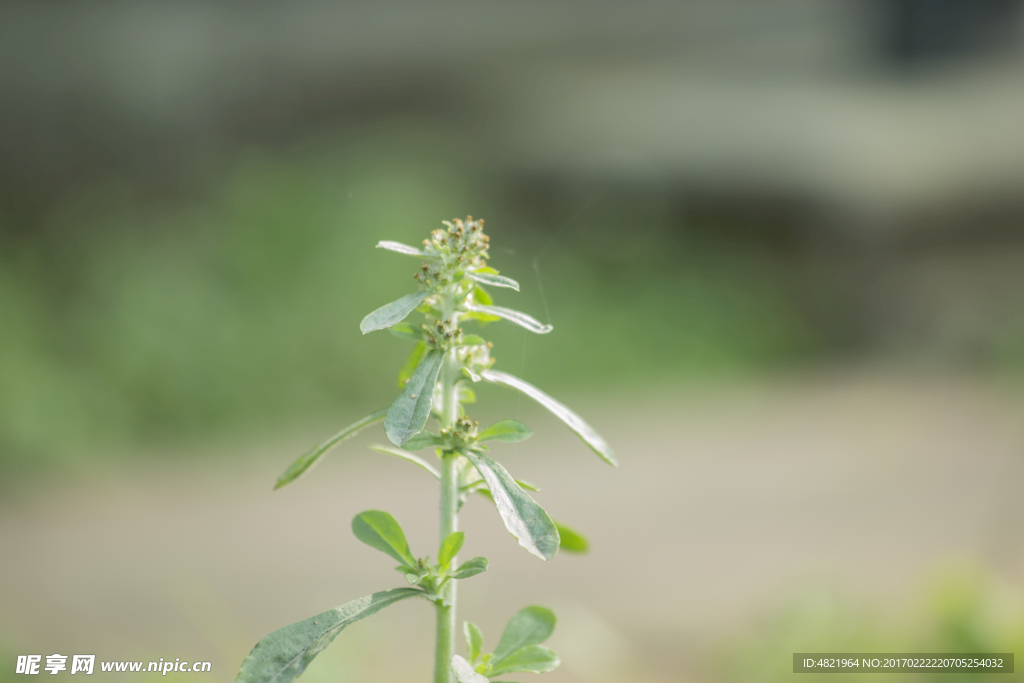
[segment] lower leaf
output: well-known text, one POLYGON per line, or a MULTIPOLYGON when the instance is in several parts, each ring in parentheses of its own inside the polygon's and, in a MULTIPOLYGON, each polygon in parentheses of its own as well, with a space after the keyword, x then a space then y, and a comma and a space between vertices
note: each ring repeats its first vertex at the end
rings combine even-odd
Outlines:
POLYGON ((234 683, 288 683, 301 674, 318 654, 325 648, 349 625, 369 616, 394 603, 411 597, 426 597, 426 593, 416 588, 397 588, 363 597, 307 619, 282 628, 268 635, 257 644, 242 664, 234 683))
POLYGON ((543 508, 524 491, 501 465, 482 453, 477 453, 467 450, 462 453, 475 467, 488 486, 491 497, 506 527, 527 551, 546 561, 550 560, 558 550, 559 540, 557 528, 543 508))
POLYGON ((559 532, 560 542, 560 549, 571 553, 586 554, 589 550, 589 542, 585 536, 579 532, 555 520, 555 525, 559 532))

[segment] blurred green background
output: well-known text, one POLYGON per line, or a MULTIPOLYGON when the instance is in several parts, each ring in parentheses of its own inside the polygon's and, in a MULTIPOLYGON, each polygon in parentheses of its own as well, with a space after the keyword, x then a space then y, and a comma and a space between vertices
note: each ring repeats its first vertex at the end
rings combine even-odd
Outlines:
MULTIPOLYGON (((382 236, 416 244, 445 219, 468 213, 487 216, 495 247, 491 263, 524 282, 524 295, 500 299, 557 322, 560 334, 530 343, 530 372, 553 383, 575 383, 605 390, 623 382, 777 367, 834 352, 843 342, 815 319, 832 293, 803 294, 810 267, 776 246, 717 237, 713 217, 693 231, 676 229, 671 200, 656 191, 609 199, 597 188, 575 189, 559 208, 513 210, 497 179, 479 178, 487 161, 471 157, 464 140, 423 127, 385 121, 377 131, 275 149, 241 148, 209 180, 209 185, 184 197, 154 198, 124 174, 108 173, 60 196, 30 232, 7 231, 4 253, 3 467, 27 469, 109 446, 190 439, 252 424, 324 415, 339 408, 385 403, 393 392, 392 370, 404 360, 404 343, 362 339, 357 323, 366 312, 411 290, 417 263, 372 249, 382 236)), ((522 333, 492 326, 503 361, 522 354, 522 333)))
MULTIPOLYGON (((416 261, 373 248, 381 238, 416 244, 446 218, 482 216, 493 243, 491 264, 523 287, 495 298, 556 327, 543 338, 498 323, 486 327, 500 369, 522 376, 575 406, 614 444, 624 467, 613 473, 582 457, 578 443, 516 397, 484 389, 475 416, 528 418, 538 437, 503 457, 545 488, 540 501, 593 537, 594 553, 540 567, 520 557, 486 510, 468 507, 465 523, 495 569, 466 587, 465 609, 493 637, 516 608, 546 599, 562 616, 558 681, 788 681, 793 651, 1012 651, 1023 641, 1024 525, 1020 370, 1024 365, 1024 46, 1019 0, 953 0, 590 3, 188 2, 7 3, 0 10, 0 541, 14 551, 1 560, 0 681, 11 679, 16 654, 94 648, 101 660, 181 656, 215 661, 213 679, 227 681, 250 646, 267 631, 380 587, 380 571, 346 535, 348 518, 367 506, 391 510, 421 539, 431 539, 435 492, 398 466, 373 459, 362 440, 274 497, 268 487, 291 459, 341 426, 393 400, 407 342, 357 331, 363 314, 412 290, 416 261)), ((429 659, 429 618, 400 608, 339 644, 306 675, 314 681, 415 679, 429 659), (400 662, 380 640, 389 635, 411 644, 400 662)))

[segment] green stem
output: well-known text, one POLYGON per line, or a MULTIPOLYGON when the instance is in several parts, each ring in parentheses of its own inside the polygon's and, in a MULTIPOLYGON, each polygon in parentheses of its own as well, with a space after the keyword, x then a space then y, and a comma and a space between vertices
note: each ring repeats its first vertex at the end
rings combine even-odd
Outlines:
MULTIPOLYGON (((454 683, 450 663, 455 653, 456 613, 456 580, 452 579, 442 589, 442 596, 448 604, 436 603, 437 614, 434 683, 454 683)), ((457 529, 458 493, 458 453, 446 453, 442 456, 440 514, 440 538, 442 542, 457 529)), ((457 389, 456 384, 458 378, 453 355, 449 354, 441 370, 442 408, 442 421, 444 427, 452 427, 458 415, 457 389)), ((457 560, 452 558, 452 567, 457 566, 457 560)))

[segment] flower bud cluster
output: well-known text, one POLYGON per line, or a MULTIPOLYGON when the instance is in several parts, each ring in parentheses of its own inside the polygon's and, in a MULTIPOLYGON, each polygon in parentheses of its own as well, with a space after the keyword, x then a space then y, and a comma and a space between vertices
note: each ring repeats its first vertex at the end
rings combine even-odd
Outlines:
POLYGON ((425 342, 433 348, 443 352, 454 346, 457 346, 460 342, 463 332, 462 328, 455 325, 450 318, 445 320, 435 320, 434 324, 430 325, 425 323, 419 326, 425 342))
POLYGON ((478 376, 482 372, 490 368, 494 364, 495 359, 491 357, 490 352, 493 347, 493 342, 487 342, 483 344, 460 346, 456 351, 456 357, 460 365, 468 371, 474 376, 478 376))
POLYGON ((429 239, 422 242, 428 259, 421 264, 421 272, 414 274, 414 278, 422 285, 437 291, 453 283, 458 271, 477 270, 486 266, 488 256, 489 238, 483 231, 483 219, 474 221, 470 215, 465 222, 459 219, 444 222, 447 228, 433 231, 429 239))
POLYGON ((442 428, 440 431, 440 436, 447 441, 451 449, 461 449, 469 446, 476 442, 478 431, 478 422, 472 420, 466 415, 458 418, 450 428, 442 428))

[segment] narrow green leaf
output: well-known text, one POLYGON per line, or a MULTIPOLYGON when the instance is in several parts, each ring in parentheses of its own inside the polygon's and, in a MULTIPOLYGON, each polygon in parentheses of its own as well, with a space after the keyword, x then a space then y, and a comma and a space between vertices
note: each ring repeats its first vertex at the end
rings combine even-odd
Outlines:
POLYGON ((352 522, 352 531, 359 540, 370 546, 387 554, 396 560, 409 567, 416 567, 416 561, 412 555, 402 528, 394 517, 384 511, 370 510, 356 515, 352 522))
POLYGON ((403 322, 391 326, 388 329, 391 334, 399 338, 421 342, 423 338, 420 330, 409 323, 403 322))
POLYGON ((300 457, 280 476, 273 489, 278 489, 295 480, 316 463, 326 452, 345 439, 354 435, 366 427, 377 423, 383 420, 388 409, 384 408, 346 427, 336 434, 321 443, 300 457))
POLYGON ((457 531, 451 533, 441 544, 438 551, 438 558, 437 562, 439 567, 446 568, 456 556, 463 545, 465 539, 464 532, 457 531))
POLYGON ((487 291, 481 286, 478 283, 473 289, 470 295, 470 298, 480 305, 488 306, 493 304, 493 300, 487 291))
POLYGON ((467 645, 467 651, 471 662, 475 664, 479 658, 482 651, 483 643, 483 638, 481 630, 474 624, 468 621, 464 623, 464 633, 467 645))
POLYGON ((466 276, 477 282, 497 287, 510 288, 518 292, 520 288, 518 282, 510 278, 495 274, 487 273, 480 271, 474 272, 470 271, 466 271, 466 276))
POLYGON ((404 448, 411 451, 419 450, 430 447, 437 447, 445 444, 444 439, 426 430, 423 430, 411 438, 405 443, 404 448))
POLYGON ((438 479, 440 479, 440 473, 435 468, 425 461, 414 454, 399 448, 376 444, 371 444, 370 448, 378 452, 398 457, 413 463, 421 467, 438 479))
POLYGON ((426 595, 422 590, 411 588, 400 588, 376 593, 357 599, 328 611, 282 628, 268 635, 259 642, 243 662, 236 678, 235 683, 288 683, 303 672, 314 658, 338 636, 348 625, 374 614, 385 607, 404 599, 426 595))
POLYGON ((421 361, 426 352, 426 346, 424 342, 420 341, 413 348, 403 365, 398 374, 397 381, 399 388, 404 388, 421 361))
POLYGON ((419 291, 405 296, 395 301, 380 307, 364 317, 360 324, 360 329, 363 334, 390 327, 404 320, 430 293, 426 291, 419 291))
POLYGON ((499 321, 502 319, 498 316, 471 310, 464 314, 463 319, 474 320, 483 323, 487 323, 499 321))
MULTIPOLYGON (((522 488, 527 491, 535 492, 539 492, 541 489, 535 485, 520 479, 515 479, 516 483, 522 488)), ((558 526, 556 522, 556 527, 558 526)))
POLYGON ((488 678, 475 672, 474 668, 463 658, 456 654, 451 661, 451 669, 459 683, 489 683, 488 678))
POLYGON ((486 483, 496 507, 507 529, 527 551, 546 561, 550 560, 558 550, 558 531, 548 515, 513 479, 501 465, 483 454, 464 451, 463 455, 474 465, 486 483))
POLYGON ((401 393, 388 410, 384 423, 385 431, 390 441, 400 447, 413 436, 422 430, 430 414, 435 384, 441 368, 444 357, 441 352, 431 349, 419 364, 401 393))
POLYGON ((488 559, 481 557, 474 557, 461 564, 455 571, 449 575, 454 579, 465 579, 487 571, 489 564, 488 559))
POLYGON ((540 645, 530 645, 516 651, 499 663, 495 664, 493 669, 489 672, 489 676, 497 676, 514 672, 524 672, 543 673, 552 671, 559 666, 560 660, 556 654, 548 648, 540 645))
POLYGON ((560 549, 565 551, 579 554, 583 554, 589 551, 589 543, 585 536, 573 529, 559 522, 555 521, 556 528, 558 529, 560 538, 560 549))
POLYGON ((429 304, 425 303, 419 306, 414 310, 428 315, 436 319, 441 319, 445 316, 438 310, 429 304))
POLYGON ((553 328, 551 325, 541 323, 533 317, 519 311, 502 307, 474 304, 467 301, 466 306, 469 311, 492 316, 496 316, 514 323, 530 331, 540 334, 545 334, 551 332, 553 328))
POLYGON ((533 645, 538 645, 548 639, 553 632, 556 624, 556 618, 552 610, 539 606, 530 606, 519 611, 508 623, 494 652, 494 665, 500 662, 518 650, 533 645))
POLYGON ((610 447, 605 441, 594 429, 572 410, 529 383, 519 378, 504 372, 493 370, 484 370, 481 374, 485 380, 517 389, 542 405, 560 419, 571 429, 593 450, 610 465, 617 466, 617 461, 610 447))
POLYGON ((463 335, 460 339, 460 345, 481 345, 487 342, 481 337, 477 335, 463 335))
POLYGON ((420 256, 420 257, 428 255, 421 250, 411 246, 395 241, 380 241, 376 246, 376 248, 382 248, 391 251, 408 255, 420 256))
POLYGON ((532 435, 532 431, 524 424, 516 420, 508 419, 496 423, 479 433, 477 441, 482 442, 492 440, 506 442, 516 442, 526 440, 532 435))

